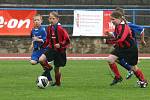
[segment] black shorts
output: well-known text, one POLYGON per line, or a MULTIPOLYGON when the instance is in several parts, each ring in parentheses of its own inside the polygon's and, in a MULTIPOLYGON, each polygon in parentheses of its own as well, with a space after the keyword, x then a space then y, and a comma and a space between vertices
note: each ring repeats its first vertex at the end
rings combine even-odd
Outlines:
POLYGON ((66 52, 61 53, 63 52, 59 52, 53 49, 49 48, 48 48, 46 52, 43 54, 45 54, 48 61, 51 62, 49 61, 54 61, 54 66, 57 67, 64 67, 66 64, 67 60, 66 56, 66 52))
POLYGON ((129 48, 124 49, 122 48, 116 48, 110 53, 114 55, 116 55, 120 60, 120 58, 124 58, 125 60, 125 62, 126 60, 128 64, 132 66, 137 65, 138 59, 138 49, 136 45, 133 46, 129 48))

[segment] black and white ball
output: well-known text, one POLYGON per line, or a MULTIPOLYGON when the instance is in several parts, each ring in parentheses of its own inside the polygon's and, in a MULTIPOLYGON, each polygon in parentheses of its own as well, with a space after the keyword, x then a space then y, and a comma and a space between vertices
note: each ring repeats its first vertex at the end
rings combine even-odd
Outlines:
POLYGON ((137 81, 137 85, 141 88, 146 88, 148 84, 147 82, 143 81, 137 81))
POLYGON ((49 81, 48 81, 47 77, 43 76, 39 76, 37 79, 36 84, 39 88, 43 89, 47 87, 49 85, 49 81))
POLYGON ((139 81, 138 79, 137 84, 140 88, 140 86, 141 81, 139 81))

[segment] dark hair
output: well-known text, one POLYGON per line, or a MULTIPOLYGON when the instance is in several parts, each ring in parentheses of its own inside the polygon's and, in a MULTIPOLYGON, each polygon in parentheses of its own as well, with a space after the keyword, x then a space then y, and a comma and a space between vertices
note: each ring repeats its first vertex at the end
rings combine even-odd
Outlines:
POLYGON ((122 15, 123 16, 125 16, 125 12, 123 8, 117 7, 116 6, 115 11, 119 11, 122 15))
POLYGON ((122 18, 122 14, 118 11, 113 11, 111 15, 112 17, 117 18, 117 19, 122 18))
POLYGON ((59 16, 58 12, 54 11, 53 11, 48 14, 51 14, 57 18, 59 18, 59 16))

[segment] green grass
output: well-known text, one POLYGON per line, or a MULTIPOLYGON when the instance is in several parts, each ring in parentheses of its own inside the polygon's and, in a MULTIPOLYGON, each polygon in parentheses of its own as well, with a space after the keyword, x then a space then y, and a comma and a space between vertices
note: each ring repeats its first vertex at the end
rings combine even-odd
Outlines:
MULTIPOLYGON (((28 61, 0 61, 0 100, 149 100, 150 96, 150 89, 149 87, 145 88, 141 88, 137 87, 136 83, 137 79, 133 76, 132 79, 128 80, 123 79, 125 80, 123 82, 118 84, 114 86, 109 86, 112 80, 112 78, 109 71, 108 66, 106 62, 102 60, 71 60, 73 61, 68 61, 67 65, 61 70, 62 72, 63 77, 62 81, 62 86, 60 87, 49 87, 45 89, 40 89, 36 87, 35 83, 36 77, 42 73, 42 69, 40 65, 39 64, 34 66, 30 65, 28 61)), ((141 60, 139 66, 143 66, 141 68, 145 74, 145 75, 149 81, 150 78, 150 68, 149 64, 150 60, 141 60)), ((126 72, 122 67, 118 66, 120 71, 121 71, 122 76, 124 77, 126 76, 126 72)), ((54 74, 53 71, 52 74, 54 74)))

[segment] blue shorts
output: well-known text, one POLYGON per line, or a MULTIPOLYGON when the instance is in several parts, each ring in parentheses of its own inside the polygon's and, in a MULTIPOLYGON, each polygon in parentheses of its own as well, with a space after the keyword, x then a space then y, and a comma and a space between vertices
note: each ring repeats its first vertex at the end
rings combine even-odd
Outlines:
POLYGON ((45 49, 42 49, 38 50, 33 50, 31 57, 31 60, 34 60, 38 62, 39 61, 39 57, 47 50, 45 49))

